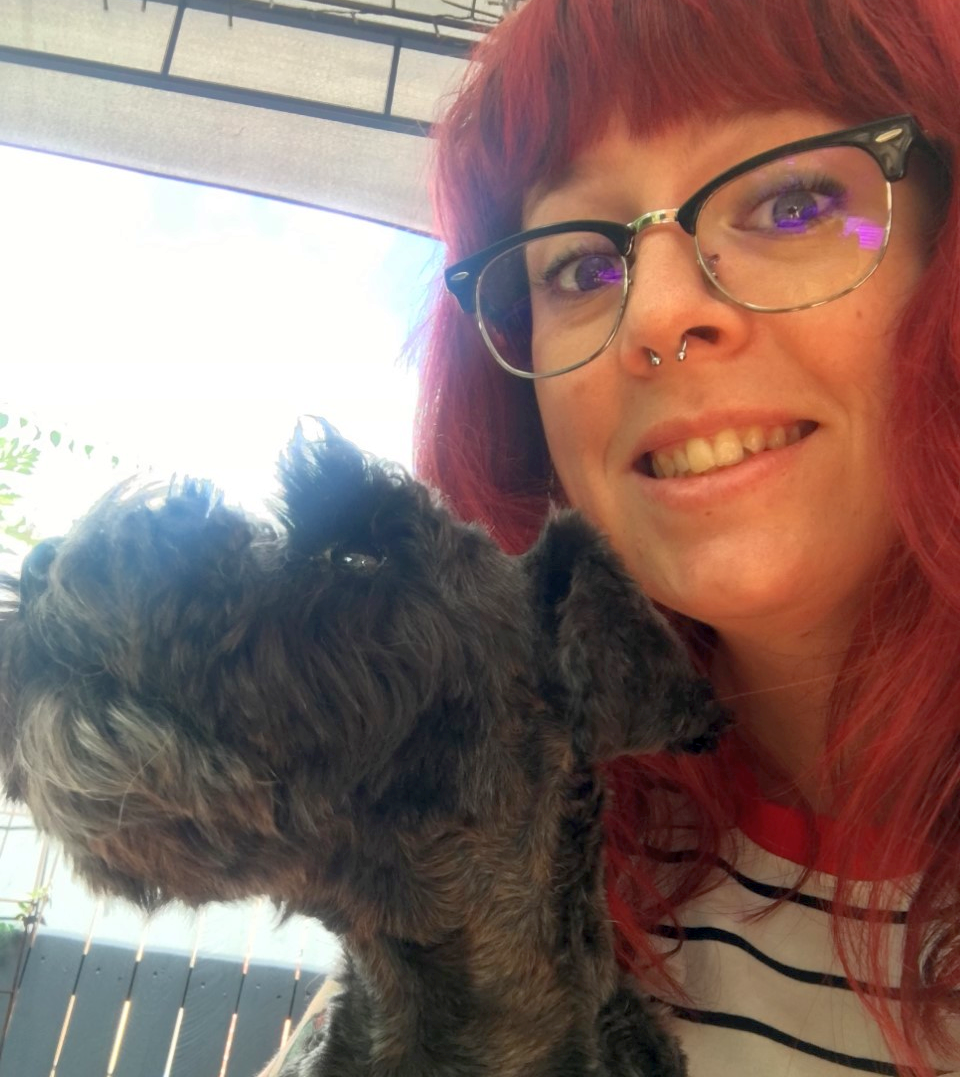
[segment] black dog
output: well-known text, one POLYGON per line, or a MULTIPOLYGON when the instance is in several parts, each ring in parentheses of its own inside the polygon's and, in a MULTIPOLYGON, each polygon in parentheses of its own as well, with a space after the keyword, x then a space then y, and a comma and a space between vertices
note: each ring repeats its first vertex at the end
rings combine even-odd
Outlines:
POLYGON ((151 908, 171 898, 193 903, 268 894, 285 910, 314 916, 342 937, 348 967, 325 1031, 295 1072, 306 1077, 673 1077, 684 1072, 682 1053, 658 1025, 653 1008, 617 970, 603 886, 601 790, 594 764, 618 754, 711 746, 724 719, 678 643, 594 530, 572 512, 553 519, 528 555, 507 557, 481 529, 455 521, 435 496, 400 470, 371 461, 324 424, 324 438, 311 442, 299 431, 280 466, 284 492, 275 526, 226 508, 209 488, 193 482, 165 498, 120 489, 107 497, 64 539, 34 550, 0 619, 0 764, 9 796, 27 802, 41 828, 60 839, 91 886, 151 908))

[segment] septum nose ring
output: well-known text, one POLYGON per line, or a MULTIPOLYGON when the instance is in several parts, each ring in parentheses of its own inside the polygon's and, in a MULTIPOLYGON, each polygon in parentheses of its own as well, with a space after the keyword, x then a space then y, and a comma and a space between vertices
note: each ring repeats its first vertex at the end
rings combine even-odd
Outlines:
MULTIPOLYGON (((680 348, 677 353, 676 358, 678 362, 683 362, 687 355, 687 339, 685 334, 682 339, 680 348)), ((661 357, 655 353, 652 349, 647 349, 651 365, 655 367, 661 365, 662 361, 661 357)))

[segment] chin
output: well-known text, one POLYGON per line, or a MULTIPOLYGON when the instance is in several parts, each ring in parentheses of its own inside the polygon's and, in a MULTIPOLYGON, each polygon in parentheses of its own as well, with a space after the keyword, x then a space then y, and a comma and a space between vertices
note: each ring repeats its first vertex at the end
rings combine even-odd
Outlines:
MULTIPOLYGON (((742 558, 735 571, 706 571, 702 564, 694 571, 678 571, 671 580, 649 578, 646 572, 637 577, 641 587, 654 601, 678 613, 709 625, 722 635, 726 631, 737 631, 752 623, 769 624, 769 630, 774 633, 784 621, 806 620, 809 624, 828 614, 825 609, 818 611, 816 579, 827 579, 825 572, 801 572, 798 565, 773 566, 769 563, 755 562, 763 567, 745 571, 742 558)), ((836 600, 836 589, 831 585, 829 592, 832 600, 836 600)))

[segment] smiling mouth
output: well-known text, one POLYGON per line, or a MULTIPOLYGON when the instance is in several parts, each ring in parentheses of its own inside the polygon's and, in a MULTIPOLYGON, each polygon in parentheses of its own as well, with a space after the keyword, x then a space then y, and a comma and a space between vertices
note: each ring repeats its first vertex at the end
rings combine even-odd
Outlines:
POLYGON ((788 426, 765 427, 756 425, 736 429, 728 427, 709 438, 697 437, 644 454, 637 463, 637 470, 648 477, 657 479, 691 477, 704 475, 740 464, 763 452, 772 451, 792 445, 809 436, 819 425, 812 420, 800 420, 788 426))

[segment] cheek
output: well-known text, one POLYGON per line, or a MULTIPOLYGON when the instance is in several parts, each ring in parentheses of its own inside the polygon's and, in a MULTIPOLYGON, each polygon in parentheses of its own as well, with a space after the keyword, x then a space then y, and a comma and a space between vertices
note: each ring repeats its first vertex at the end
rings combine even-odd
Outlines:
POLYGON ((560 378, 536 383, 535 390, 550 457, 570 504, 590 514, 591 495, 596 492, 600 464, 603 458, 603 447, 615 422, 610 402, 597 384, 601 379, 588 380, 575 371, 560 378))
POLYGON ((877 417, 885 411, 890 393, 894 336, 893 326, 884 305, 861 301, 854 295, 849 297, 847 309, 838 309, 811 321, 808 330, 797 334, 795 351, 803 356, 812 381, 831 400, 854 415, 868 415, 877 417))
POLYGON ((886 258, 873 276, 859 290, 821 307, 785 315, 778 328, 781 341, 810 378, 814 386, 851 415, 872 425, 882 423, 888 411, 896 383, 894 363, 898 329, 903 313, 923 273, 923 264, 917 252, 892 245, 886 258))

